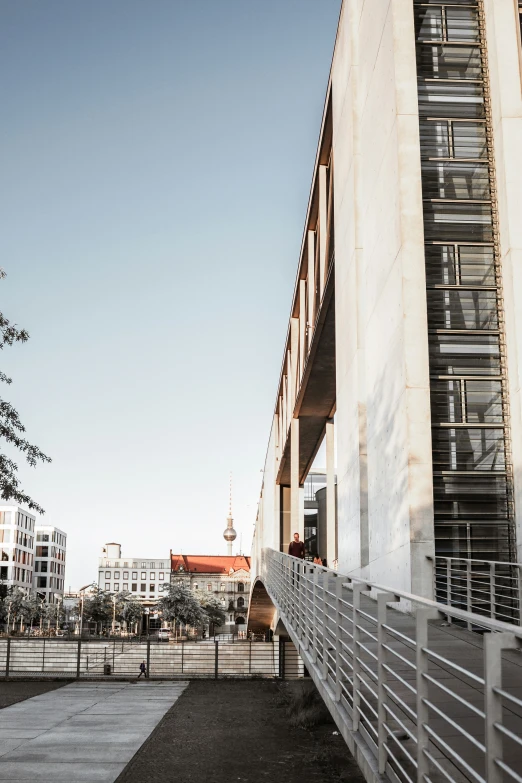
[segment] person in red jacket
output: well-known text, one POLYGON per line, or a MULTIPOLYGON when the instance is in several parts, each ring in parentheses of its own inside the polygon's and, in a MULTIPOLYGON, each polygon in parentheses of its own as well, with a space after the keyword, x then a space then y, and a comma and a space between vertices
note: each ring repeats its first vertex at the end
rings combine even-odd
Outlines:
POLYGON ((288 554, 294 557, 301 559, 305 559, 305 549, 304 542, 299 540, 299 533, 295 532, 293 537, 293 541, 290 542, 288 549, 288 554))

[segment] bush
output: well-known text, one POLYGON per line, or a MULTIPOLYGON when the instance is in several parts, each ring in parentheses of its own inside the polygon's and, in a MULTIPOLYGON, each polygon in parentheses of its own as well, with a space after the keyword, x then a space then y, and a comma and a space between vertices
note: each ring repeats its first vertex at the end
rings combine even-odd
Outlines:
POLYGON ((290 725, 297 728, 310 729, 322 724, 328 723, 332 720, 329 712, 313 683, 300 683, 288 693, 287 713, 290 725))

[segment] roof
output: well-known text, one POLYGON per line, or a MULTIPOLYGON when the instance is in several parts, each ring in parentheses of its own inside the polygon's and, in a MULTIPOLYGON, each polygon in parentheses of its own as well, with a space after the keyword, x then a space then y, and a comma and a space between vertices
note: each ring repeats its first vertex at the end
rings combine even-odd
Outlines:
POLYGON ((184 571, 189 573, 214 574, 229 574, 237 571, 244 570, 250 573, 250 557, 240 555, 234 556, 200 555, 193 555, 171 554, 171 571, 179 571, 180 565, 184 571))

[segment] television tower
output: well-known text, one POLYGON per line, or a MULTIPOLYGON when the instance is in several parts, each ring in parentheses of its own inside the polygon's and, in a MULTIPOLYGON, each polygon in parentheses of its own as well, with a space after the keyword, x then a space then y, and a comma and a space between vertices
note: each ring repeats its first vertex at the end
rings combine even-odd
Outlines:
POLYGON ((227 526, 223 534, 224 539, 227 541, 227 555, 232 557, 232 542, 237 538, 237 534, 233 526, 232 507, 232 474, 230 474, 230 483, 229 506, 229 512, 227 518, 227 526))

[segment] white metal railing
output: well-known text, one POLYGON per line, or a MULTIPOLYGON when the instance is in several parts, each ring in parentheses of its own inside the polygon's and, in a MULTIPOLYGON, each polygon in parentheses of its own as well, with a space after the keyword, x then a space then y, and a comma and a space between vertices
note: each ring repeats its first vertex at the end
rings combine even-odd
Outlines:
POLYGON ((435 783, 439 781, 469 781, 495 783, 522 780, 522 656, 504 650, 522 650, 522 628, 353 577, 297 559, 271 549, 262 550, 261 578, 290 636, 354 754, 367 759, 362 765, 368 779, 373 773, 385 774, 394 781, 435 783), (483 636, 440 622, 448 617, 484 630, 483 636), (407 602, 414 610, 415 617, 388 606, 407 602))
MULTIPOLYGON (((509 623, 521 623, 520 607, 521 603, 522 567, 521 563, 435 556, 434 561, 434 595, 438 602, 509 623)), ((451 614, 447 620, 451 623, 451 614)))

